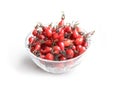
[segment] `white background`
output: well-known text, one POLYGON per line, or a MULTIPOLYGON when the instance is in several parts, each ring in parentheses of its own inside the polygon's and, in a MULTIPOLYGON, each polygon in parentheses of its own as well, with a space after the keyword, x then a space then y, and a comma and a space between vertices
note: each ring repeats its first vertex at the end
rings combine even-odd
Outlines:
POLYGON ((119 33, 120 27, 120 4, 119 0, 0 0, 0 86, 43 86, 41 85, 48 86, 46 85, 55 86, 62 86, 67 85, 67 86, 71 85, 71 86, 75 85, 84 86, 120 86, 120 57, 119 53, 120 49, 120 31, 119 33), (64 11, 66 15, 66 22, 78 21, 80 22, 80 26, 88 31, 95 30, 97 30, 95 34, 92 38, 92 42, 90 47, 81 64, 68 73, 58 75, 45 72, 37 67, 31 60, 26 52, 24 45, 25 38, 28 33, 32 30, 37 23, 38 22, 42 22, 46 24, 53 22, 58 22, 60 19, 61 15, 61 11, 64 11))

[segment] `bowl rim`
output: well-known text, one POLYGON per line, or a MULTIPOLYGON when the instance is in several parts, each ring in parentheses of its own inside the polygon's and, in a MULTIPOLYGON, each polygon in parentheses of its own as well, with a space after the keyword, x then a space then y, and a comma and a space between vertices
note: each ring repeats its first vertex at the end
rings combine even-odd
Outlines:
MULTIPOLYGON (((43 59, 39 57, 38 57, 31 53, 28 47, 28 39, 30 36, 34 36, 32 35, 32 31, 28 33, 25 39, 25 47, 27 51, 27 52, 31 55, 30 58, 31 56, 39 60, 47 62, 59 63, 68 62, 73 60, 78 59, 84 55, 90 46, 91 42, 90 38, 87 40, 88 44, 88 46, 85 52, 78 56, 77 57, 66 60, 60 61, 55 61, 51 60, 43 59)), ((85 32, 86 32, 86 31, 85 30, 85 32)))

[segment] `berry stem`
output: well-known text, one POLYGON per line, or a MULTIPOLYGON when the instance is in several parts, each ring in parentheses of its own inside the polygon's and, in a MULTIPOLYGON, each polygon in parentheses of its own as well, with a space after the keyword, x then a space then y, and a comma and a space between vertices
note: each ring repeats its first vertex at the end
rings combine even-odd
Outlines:
POLYGON ((86 38, 90 38, 95 32, 95 31, 96 30, 92 31, 86 34, 85 35, 86 38))
POLYGON ((62 15, 61 19, 64 20, 65 19, 65 15, 63 11, 62 14, 62 15))

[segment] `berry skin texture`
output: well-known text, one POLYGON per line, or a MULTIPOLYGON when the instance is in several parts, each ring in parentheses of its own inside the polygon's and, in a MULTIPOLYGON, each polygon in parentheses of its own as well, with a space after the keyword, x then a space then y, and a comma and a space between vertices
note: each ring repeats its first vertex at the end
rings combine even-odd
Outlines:
POLYGON ((73 31, 73 38, 77 38, 79 35, 76 29, 73 31))
POLYGON ((45 29, 45 34, 47 37, 51 37, 52 35, 52 31, 49 29, 45 29))
POLYGON ((81 50, 79 49, 83 46, 79 45, 77 47, 76 45, 76 50, 79 51, 81 50))
POLYGON ((38 38, 42 40, 45 39, 45 36, 41 34, 37 36, 39 37, 38 38))
POLYGON ((72 43, 72 41, 68 39, 64 41, 64 46, 67 47, 65 46, 70 46, 72 43))
POLYGON ((37 33, 37 29, 34 29, 32 33, 34 36, 37 36, 38 32, 37 33))
POLYGON ((64 36, 59 36, 59 41, 63 41, 64 40, 64 36))
POLYGON ((30 37, 28 40, 31 45, 34 41, 34 37, 30 37))
POLYGON ((63 49, 64 51, 64 43, 63 42, 59 42, 58 44, 62 51, 63 49))
POLYGON ((74 51, 71 49, 67 49, 66 52, 68 58, 73 58, 74 54, 74 51))
POLYGON ((63 56, 62 56, 58 59, 60 59, 60 61, 66 60, 67 59, 63 56))
POLYGON ((51 46, 52 45, 52 41, 50 40, 46 40, 45 44, 48 46, 51 46))
POLYGON ((51 47, 47 47, 44 49, 44 53, 51 53, 49 52, 53 49, 51 47))
POLYGON ((74 44, 72 47, 73 50, 76 50, 76 46, 74 44))
POLYGON ((52 34, 54 35, 52 36, 54 40, 59 38, 58 32, 57 34, 56 32, 52 34))
POLYGON ((33 54, 33 51, 36 49, 33 47, 31 47, 30 50, 33 54))
POLYGON ((65 28, 65 32, 71 32, 71 27, 70 26, 66 26, 65 28))
POLYGON ((53 51, 55 54, 59 54, 60 50, 61 50, 59 46, 55 46, 53 47, 53 51))
POLYGON ((80 50, 80 54, 83 54, 86 50, 86 48, 85 47, 81 47, 80 50))
POLYGON ((58 26, 60 27, 64 25, 64 20, 63 19, 59 22, 58 26))
POLYGON ((40 44, 37 44, 35 47, 36 52, 37 51, 40 50, 40 46, 41 48, 40 44))
POLYGON ((84 41, 82 45, 87 48, 88 46, 88 42, 84 41))
POLYGON ((46 54, 45 59, 50 60, 54 60, 54 56, 50 53, 47 53, 49 54, 46 54))
POLYGON ((81 45, 82 44, 84 39, 82 38, 84 37, 79 37, 81 38, 78 38, 73 42, 77 45, 81 45))
POLYGON ((84 53, 86 50, 86 48, 80 45, 78 45, 77 48, 77 50, 79 53, 80 54, 84 53))

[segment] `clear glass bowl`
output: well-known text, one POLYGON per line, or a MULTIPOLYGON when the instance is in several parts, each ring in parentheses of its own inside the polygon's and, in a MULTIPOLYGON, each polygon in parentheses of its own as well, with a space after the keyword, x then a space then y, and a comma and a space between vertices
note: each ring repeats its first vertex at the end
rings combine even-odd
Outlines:
MULTIPOLYGON (((78 56, 72 59, 67 60, 63 61, 54 61, 43 59, 39 57, 37 57, 33 54, 31 53, 28 47, 28 39, 31 35, 32 37, 32 34, 30 32, 26 38, 25 42, 25 46, 27 50, 29 55, 35 64, 39 67, 48 72, 53 73, 64 73, 69 71, 76 66, 81 62, 81 57, 83 57, 86 52, 86 51, 81 55, 78 56)), ((88 41, 88 48, 90 44, 90 38, 88 41)))

